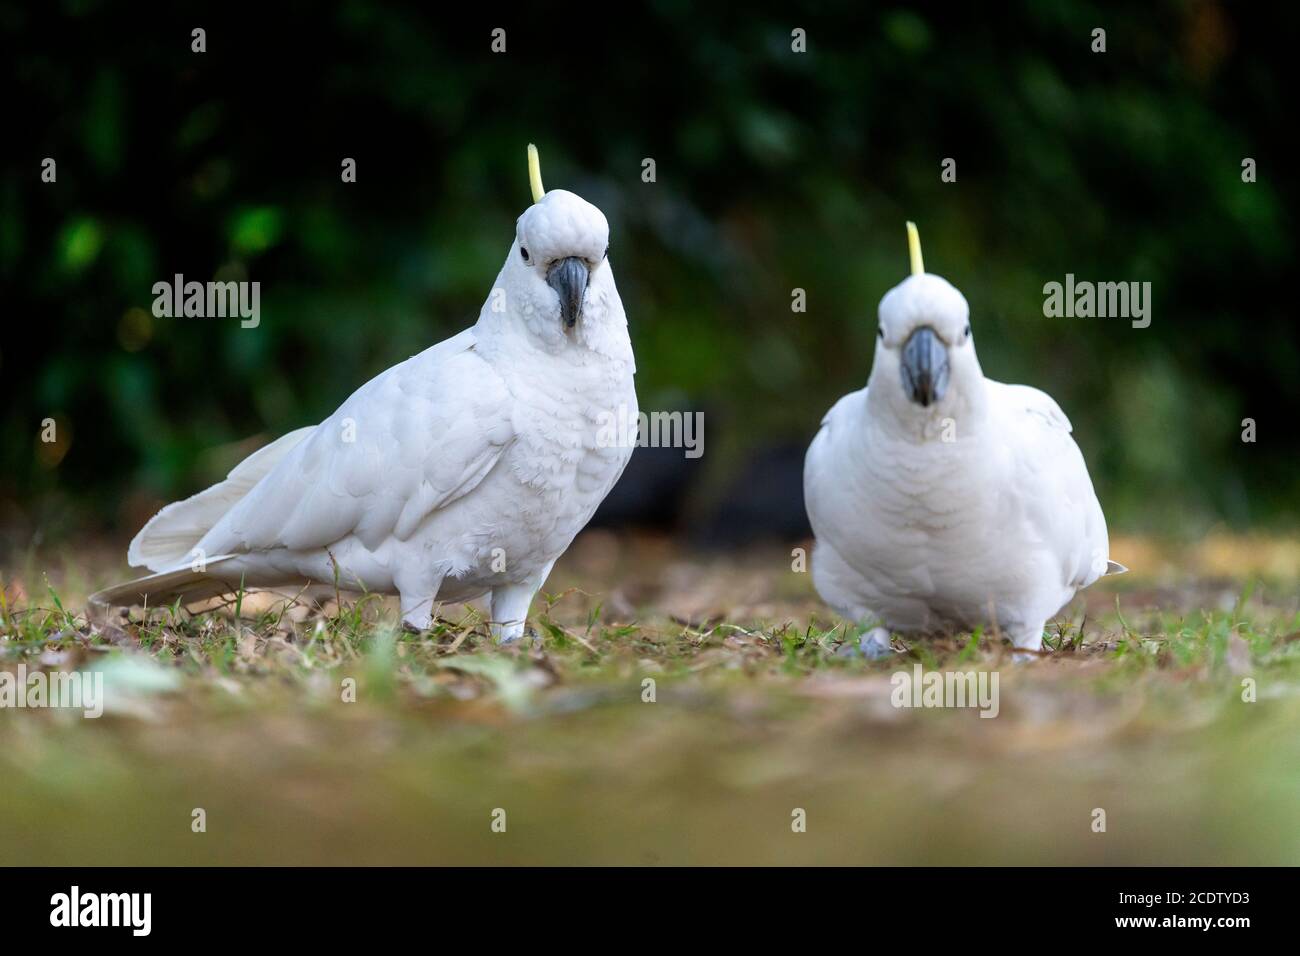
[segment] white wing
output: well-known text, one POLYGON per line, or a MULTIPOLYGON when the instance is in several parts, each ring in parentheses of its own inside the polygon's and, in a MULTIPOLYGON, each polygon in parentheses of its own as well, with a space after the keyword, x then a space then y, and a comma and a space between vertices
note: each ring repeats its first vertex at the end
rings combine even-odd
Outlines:
POLYGON ((1107 572, 1109 547, 1105 519, 1081 453, 1071 435, 1072 425, 1055 401, 1045 393, 1026 385, 1010 385, 987 380, 992 415, 1001 421, 997 432, 1006 435, 1013 462, 1013 491, 1029 526, 1048 550, 1058 558, 1063 576, 1062 584, 1082 589, 1107 572))
POLYGON ((211 528, 297 445, 315 430, 314 425, 284 435, 246 458, 229 473, 226 479, 187 499, 168 505, 152 518, 133 539, 128 550, 128 563, 133 566, 145 566, 158 573, 191 560, 191 551, 211 528))
POLYGON ((860 434, 865 423, 867 388, 842 396, 822 419, 820 429, 810 445, 805 459, 804 476, 805 508, 816 538, 812 559, 812 575, 819 595, 841 615, 851 620, 858 620, 872 613, 869 595, 872 588, 860 569, 854 568, 831 544, 830 538, 844 529, 859 529, 871 519, 857 503, 857 464, 847 457, 841 441, 846 435, 860 434))
POLYGON ((352 534, 372 550, 391 537, 402 541, 411 536, 427 516, 471 491, 490 471, 513 438, 510 394, 500 376, 475 352, 472 328, 394 367, 364 385, 306 439, 296 446, 214 526, 198 545, 209 555, 280 549, 322 549, 352 534))
POLYGON ((837 512, 836 507, 840 502, 837 497, 827 493, 826 482, 838 482, 843 462, 838 460, 833 435, 837 437, 840 430, 851 433, 861 428, 866 406, 867 388, 842 396, 821 420, 820 428, 810 445, 805 457, 804 474, 805 507, 815 533, 820 537, 824 535, 823 526, 840 523, 846 516, 837 512))

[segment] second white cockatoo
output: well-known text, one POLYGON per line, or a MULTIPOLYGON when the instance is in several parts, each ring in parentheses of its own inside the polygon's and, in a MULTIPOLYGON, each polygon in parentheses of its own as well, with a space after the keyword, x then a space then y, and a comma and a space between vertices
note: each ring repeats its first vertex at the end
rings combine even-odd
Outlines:
MULTIPOLYGON (((1044 626, 1075 594, 1105 574, 1126 570, 1110 560, 1106 522, 1067 417, 1049 395, 1026 385, 1008 385, 986 378, 977 359, 966 298, 944 278, 924 272, 916 229, 908 222, 913 274, 882 297, 873 367, 866 388, 844 396, 830 409, 807 453, 804 478, 806 506, 816 538, 812 567, 816 589, 829 605, 852 622, 874 622, 901 634, 920 635, 985 627, 1008 637, 1022 656, 1041 649, 1044 626)), ((882 636, 878 629, 869 634, 879 650, 882 636)))
POLYGON ((519 218, 510 251, 474 326, 387 370, 357 390, 324 422, 286 435, 250 456, 217 485, 160 511, 131 542, 127 559, 156 573, 94 595, 97 604, 188 602, 245 587, 278 589, 320 586, 399 595, 404 624, 426 629, 439 602, 462 602, 490 594, 491 628, 501 642, 521 637, 531 602, 553 567, 625 469, 634 443, 609 440, 611 416, 636 421, 635 367, 625 314, 608 260, 609 226, 601 211, 570 191, 543 191, 535 148, 529 146, 529 170, 534 202, 519 218))

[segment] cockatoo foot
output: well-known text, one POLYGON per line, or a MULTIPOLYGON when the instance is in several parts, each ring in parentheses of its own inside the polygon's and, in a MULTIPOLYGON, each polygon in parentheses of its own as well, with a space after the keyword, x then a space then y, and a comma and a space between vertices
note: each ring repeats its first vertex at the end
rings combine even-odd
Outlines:
POLYGON ((887 659, 896 655, 891 645, 891 633, 884 627, 875 627, 862 635, 856 647, 850 644, 841 645, 836 652, 837 656, 852 658, 859 656, 871 661, 877 661, 887 659))
POLYGON ((550 563, 534 579, 518 584, 504 585, 493 589, 490 602, 492 623, 490 632, 499 644, 508 644, 518 640, 525 635, 527 615, 533 599, 551 568, 550 563))
POLYGON ((875 627, 862 636, 859 642, 859 651, 869 660, 876 661, 890 658, 896 654, 891 645, 891 634, 885 627, 875 627))
POLYGON ((525 633, 524 622, 510 622, 504 625, 493 623, 490 628, 492 636, 498 645, 509 645, 519 640, 525 633))
POLYGON ((1011 638, 1014 649, 1012 656, 1012 660, 1017 663, 1023 663, 1040 659, 1042 647, 1043 624, 1035 628, 1028 629, 1012 634, 1011 638))
POLYGON ((441 574, 435 575, 408 575, 397 582, 397 590, 399 595, 403 627, 417 633, 431 629, 433 625, 436 596, 440 587, 442 578, 441 574))
POLYGON ((404 630, 411 632, 418 633, 429 630, 432 626, 433 618, 430 606, 432 602, 426 600, 417 606, 409 607, 403 601, 402 616, 402 626, 404 630))

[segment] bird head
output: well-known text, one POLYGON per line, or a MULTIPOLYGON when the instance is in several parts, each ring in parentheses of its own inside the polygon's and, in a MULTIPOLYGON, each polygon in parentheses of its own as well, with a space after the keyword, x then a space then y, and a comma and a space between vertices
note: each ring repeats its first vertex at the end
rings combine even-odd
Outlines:
POLYGON ((557 189, 546 192, 542 187, 536 148, 529 145, 529 170, 534 202, 517 220, 516 235, 502 274, 507 297, 517 298, 521 313, 528 317, 532 330, 550 343, 575 334, 587 320, 600 320, 610 298, 617 299, 608 262, 609 225, 601 210, 572 192, 557 189))
POLYGON ((924 272, 916 228, 909 221, 908 228, 913 274, 889 291, 881 300, 875 356, 869 386, 869 396, 894 408, 897 413, 908 418, 948 415, 969 404, 983 379, 971 335, 968 305, 962 293, 942 277, 924 272))

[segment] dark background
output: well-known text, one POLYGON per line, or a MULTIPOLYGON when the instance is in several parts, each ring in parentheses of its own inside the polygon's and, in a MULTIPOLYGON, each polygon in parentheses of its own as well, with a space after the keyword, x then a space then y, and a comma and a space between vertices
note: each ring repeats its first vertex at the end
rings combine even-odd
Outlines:
POLYGON ((612 223, 611 259, 631 324, 642 409, 701 409, 707 414, 704 458, 641 449, 601 520, 669 526, 702 543, 801 533, 801 454, 827 407, 869 375, 879 297, 908 273, 903 220, 919 222, 927 265, 966 293, 985 374, 1048 390, 1069 414, 1113 528, 1195 535, 1215 524, 1294 527, 1298 353, 1293 292, 1295 180, 1291 172, 1298 8, 1180 1, 1113 7, 1081 2, 966 5, 763 4, 747 6, 549 4, 459 11, 355 2, 240 6, 62 2, 1 6, 7 106, 0 230, 4 336, 0 341, 0 519, 6 546, 133 531, 164 500, 196 492, 270 437, 323 418, 367 378, 473 322, 508 249, 516 216, 530 203, 523 147, 538 143, 546 186, 569 188, 602 207, 612 223), (261 327, 241 330, 237 319, 153 319, 151 286, 181 272, 187 279, 246 278, 261 281, 261 327), (1152 323, 1043 317, 1043 283, 1078 279, 1152 282, 1152 323), (340 182, 341 158, 357 159, 358 183, 340 182), (57 185, 39 181, 43 157, 57 159, 57 185), (55 445, 38 441, 46 416, 60 423, 55 445), (792 28, 807 30, 808 53, 790 52, 792 28), (1107 29, 1107 53, 1090 52, 1092 28, 1107 29), (957 183, 940 182, 942 158, 957 159, 957 183), (207 53, 190 52, 194 26, 207 29, 207 53), (790 312, 792 288, 807 290, 807 313, 790 312), (489 51, 495 26, 507 29, 507 53, 489 51), (1258 442, 1241 442, 1242 418, 1257 420, 1258 442), (1245 156, 1258 161, 1258 183, 1241 182, 1245 156), (642 158, 656 159, 658 182, 641 182, 642 158))

